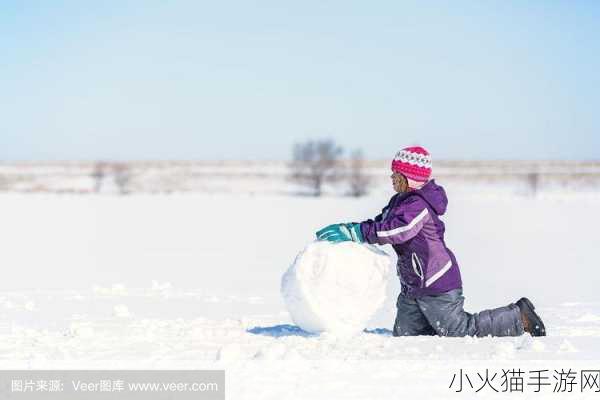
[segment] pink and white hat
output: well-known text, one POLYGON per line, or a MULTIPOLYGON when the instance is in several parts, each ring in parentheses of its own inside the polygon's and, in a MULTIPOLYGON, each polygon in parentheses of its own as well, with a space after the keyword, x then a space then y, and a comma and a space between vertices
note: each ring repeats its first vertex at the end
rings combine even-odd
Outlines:
POLYGON ((414 188, 418 188, 428 181, 431 175, 432 167, 431 157, 428 151, 422 147, 418 146, 408 147, 401 150, 396 154, 392 162, 391 167, 392 171, 402 174, 408 178, 409 187, 414 188))

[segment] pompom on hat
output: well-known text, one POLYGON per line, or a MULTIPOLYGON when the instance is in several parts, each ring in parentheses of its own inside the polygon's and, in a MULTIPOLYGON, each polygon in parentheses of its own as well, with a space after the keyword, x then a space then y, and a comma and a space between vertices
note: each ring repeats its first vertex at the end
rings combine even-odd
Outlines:
POLYGON ((409 187, 414 188, 420 187, 429 180, 432 170, 432 166, 431 157, 428 151, 422 147, 418 146, 407 147, 399 151, 395 156, 391 164, 391 170, 394 172, 403 174, 409 180, 409 187))

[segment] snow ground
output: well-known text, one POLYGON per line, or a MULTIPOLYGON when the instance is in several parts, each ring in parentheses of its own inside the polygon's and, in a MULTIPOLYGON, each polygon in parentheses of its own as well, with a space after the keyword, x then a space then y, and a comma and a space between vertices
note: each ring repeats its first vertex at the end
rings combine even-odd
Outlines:
MULTIPOLYGON (((549 369, 551 383, 553 369, 600 369, 600 274, 594 251, 600 219, 600 195, 556 194, 538 197, 478 193, 450 192, 450 208, 446 217, 447 241, 461 264, 467 312, 504 305, 526 295, 532 299, 546 324, 549 337, 487 338, 391 337, 388 330, 393 320, 397 281, 390 282, 387 301, 362 335, 342 339, 327 335, 311 336, 292 325, 279 294, 281 276, 317 229, 331 222, 356 221, 376 215, 387 200, 387 194, 379 193, 360 199, 337 197, 315 198, 259 195, 86 196, 1 194, 0 198, 0 261, 5 272, 0 284, 0 368, 225 368, 228 399, 289 399, 324 398, 396 399, 406 394, 432 398, 499 397, 492 390, 455 392, 449 386, 453 375, 461 369, 473 375, 502 368, 549 369)), ((597 398, 599 393, 580 393, 578 386, 573 393, 553 394, 549 387, 533 398, 597 398)))

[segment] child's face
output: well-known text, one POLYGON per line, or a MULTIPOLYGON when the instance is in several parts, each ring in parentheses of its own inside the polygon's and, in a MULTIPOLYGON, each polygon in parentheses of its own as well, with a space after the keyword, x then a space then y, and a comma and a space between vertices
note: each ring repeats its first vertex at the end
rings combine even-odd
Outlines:
POLYGON ((403 193, 407 191, 408 189, 408 183, 406 178, 403 174, 395 172, 393 172, 390 177, 391 177, 393 185, 394 190, 398 193, 403 193))

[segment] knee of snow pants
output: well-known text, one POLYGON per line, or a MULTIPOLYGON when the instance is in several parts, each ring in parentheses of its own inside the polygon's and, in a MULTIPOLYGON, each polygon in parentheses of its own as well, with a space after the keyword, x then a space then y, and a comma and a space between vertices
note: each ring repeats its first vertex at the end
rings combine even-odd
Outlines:
POLYGON ((518 336, 524 333, 520 312, 517 305, 511 303, 507 306, 486 310, 473 314, 465 312, 463 308, 464 300, 462 289, 455 289, 438 295, 426 296, 415 299, 420 309, 431 326, 439 336, 476 336, 480 337, 489 336, 518 336))
POLYGON ((436 333, 431 326, 420 309, 415 299, 407 297, 401 293, 398 297, 397 304, 397 313, 393 329, 393 336, 405 336, 428 335, 435 335, 436 333))

